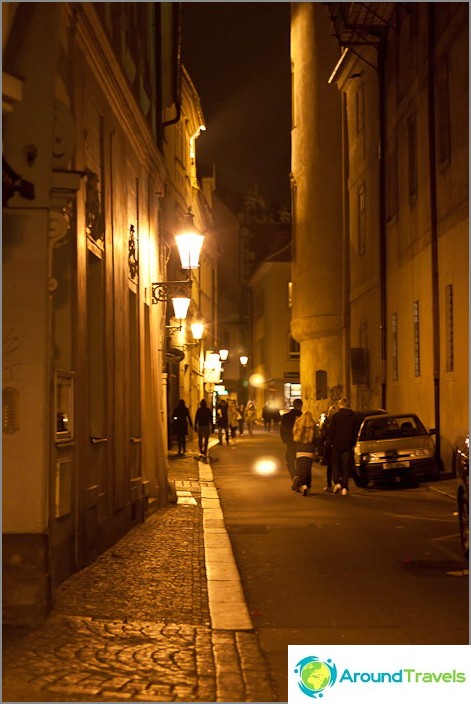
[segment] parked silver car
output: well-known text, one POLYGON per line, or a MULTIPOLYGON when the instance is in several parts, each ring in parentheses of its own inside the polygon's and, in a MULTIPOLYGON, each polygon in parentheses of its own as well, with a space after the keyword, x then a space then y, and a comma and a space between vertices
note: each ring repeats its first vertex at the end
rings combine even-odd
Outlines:
POLYGON ((366 487, 370 481, 387 480, 429 479, 438 477, 439 468, 435 460, 435 445, 432 437, 434 430, 428 432, 416 414, 384 414, 365 417, 361 422, 354 451, 354 480, 357 486, 366 487))
POLYGON ((458 482, 457 491, 457 502, 461 542, 465 555, 469 556, 469 434, 464 442, 457 450, 455 464, 456 474, 458 482))

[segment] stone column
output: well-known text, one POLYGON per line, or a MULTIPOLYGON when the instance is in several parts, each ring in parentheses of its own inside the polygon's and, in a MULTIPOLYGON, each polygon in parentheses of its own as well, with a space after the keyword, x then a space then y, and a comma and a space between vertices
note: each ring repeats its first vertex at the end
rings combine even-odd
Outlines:
POLYGON ((343 258, 342 213, 342 141, 341 96, 336 86, 327 84, 329 77, 339 58, 339 49, 332 35, 326 10, 322 4, 306 2, 292 4, 291 48, 293 92, 292 167, 293 206, 293 278, 292 336, 301 343, 300 371, 305 407, 316 414, 328 407, 332 398, 345 393, 345 382, 343 352, 343 258), (319 369, 327 372, 327 399, 316 399, 316 373, 319 369))

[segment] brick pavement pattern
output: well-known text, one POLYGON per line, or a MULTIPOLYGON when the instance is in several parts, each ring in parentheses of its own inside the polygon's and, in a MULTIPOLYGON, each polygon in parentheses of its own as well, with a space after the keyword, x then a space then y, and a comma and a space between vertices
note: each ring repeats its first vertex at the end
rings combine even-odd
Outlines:
POLYGON ((3 701, 129 701, 185 702, 277 701, 273 683, 255 631, 225 631, 212 629, 209 611, 204 552, 203 515, 197 462, 191 457, 170 460, 169 478, 178 486, 189 488, 197 503, 171 505, 153 514, 142 524, 136 526, 92 564, 69 578, 58 589, 53 610, 46 622, 34 631, 15 637, 7 630, 4 634, 3 665, 3 701))

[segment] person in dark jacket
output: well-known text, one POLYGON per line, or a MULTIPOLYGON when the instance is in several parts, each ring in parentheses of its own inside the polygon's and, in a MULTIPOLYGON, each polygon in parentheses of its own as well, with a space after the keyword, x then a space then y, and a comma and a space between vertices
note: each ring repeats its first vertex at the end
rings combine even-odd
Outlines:
POLYGON ((281 439, 286 446, 286 462, 292 480, 295 475, 295 466, 296 452, 295 443, 293 439, 293 426, 298 416, 301 416, 303 403, 301 399, 294 399, 293 404, 293 409, 283 415, 280 422, 280 435, 281 439))
POLYGON ((332 493, 333 488, 332 477, 333 479, 332 468, 331 447, 329 437, 329 428, 333 415, 338 409, 338 401, 330 406, 322 424, 320 436, 319 445, 321 460, 321 464, 326 465, 326 485, 324 488, 324 492, 332 493))
POLYGON ((355 444, 358 427, 357 420, 354 412, 349 406, 348 399, 342 398, 339 402, 339 410, 333 415, 329 425, 327 442, 329 443, 331 450, 331 459, 334 485, 333 489, 333 493, 338 493, 340 490, 343 496, 348 494, 348 485, 349 477, 353 464, 353 448, 355 444))
POLYGON ((222 445, 223 443, 223 431, 226 438, 227 445, 229 445, 229 429, 228 410, 228 406, 226 401, 223 398, 218 404, 216 408, 217 421, 219 444, 222 445))
POLYGON ((174 410, 172 415, 174 432, 176 433, 178 446, 178 455, 184 454, 186 451, 186 436, 188 432, 188 424, 193 427, 189 411, 183 399, 180 399, 178 405, 174 410))
POLYGON ((196 413, 194 423, 194 430, 198 432, 198 442, 200 454, 206 457, 207 452, 209 437, 213 427, 211 410, 207 406, 206 400, 202 399, 196 413))

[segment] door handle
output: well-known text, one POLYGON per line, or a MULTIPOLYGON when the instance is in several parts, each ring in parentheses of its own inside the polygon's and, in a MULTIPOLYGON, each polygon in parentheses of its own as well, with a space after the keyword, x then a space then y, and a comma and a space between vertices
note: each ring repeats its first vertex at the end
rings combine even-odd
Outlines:
POLYGON ((92 444, 100 444, 108 442, 108 438, 104 437, 91 437, 90 440, 92 444))

